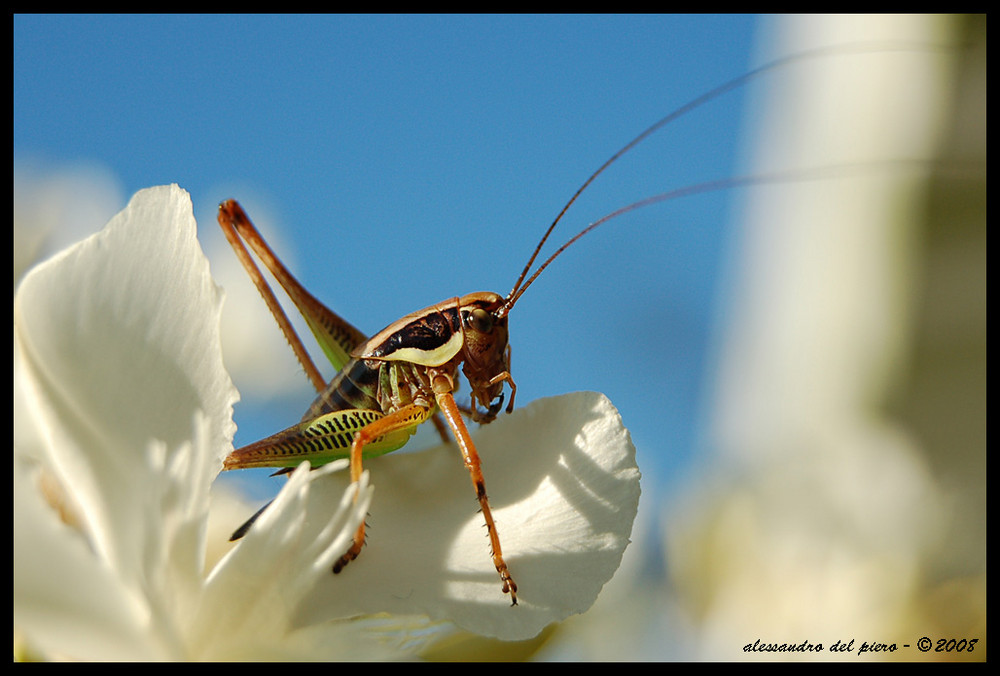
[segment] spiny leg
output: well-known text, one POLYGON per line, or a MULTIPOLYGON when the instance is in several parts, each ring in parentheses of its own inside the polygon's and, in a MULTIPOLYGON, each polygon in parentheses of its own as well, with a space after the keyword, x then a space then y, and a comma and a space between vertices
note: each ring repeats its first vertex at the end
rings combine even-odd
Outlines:
POLYGON ((486 524, 491 545, 493 562, 502 582, 502 591, 511 595, 512 605, 517 605, 517 586, 511 576, 503 556, 497 530, 492 515, 488 500, 479 457, 474 444, 466 427, 452 393, 450 390, 435 393, 437 404, 453 431, 463 456, 464 463, 470 474, 486 524))
MULTIPOLYGON (((236 200, 227 200, 219 206, 218 221, 228 241, 269 308, 318 394, 325 390, 326 382, 313 362, 272 290, 249 254, 242 236, 276 278, 300 311, 335 368, 341 369, 352 350, 366 341, 366 336, 311 295, 296 279, 272 250, 236 200)), ((434 424, 445 444, 450 441, 446 428, 439 416, 435 413, 434 424)))
MULTIPOLYGON (((363 469, 362 464, 364 446, 383 436, 400 430, 417 426, 431 417, 432 409, 418 404, 411 404, 370 423, 357 432, 353 441, 350 452, 350 472, 352 484, 357 484, 360 480, 363 469)), ((333 566, 333 573, 338 573, 359 555, 365 542, 366 523, 362 521, 355 534, 351 547, 333 566)))
MULTIPOLYGON (((249 237, 256 251, 260 247, 263 240, 238 203, 232 200, 221 203, 217 219, 227 240, 260 293, 314 387, 319 393, 324 390, 326 382, 310 357, 298 335, 269 285, 250 255, 239 234, 249 237)), ((263 248, 270 257, 265 260, 269 268, 273 265, 283 267, 264 242, 263 248)))

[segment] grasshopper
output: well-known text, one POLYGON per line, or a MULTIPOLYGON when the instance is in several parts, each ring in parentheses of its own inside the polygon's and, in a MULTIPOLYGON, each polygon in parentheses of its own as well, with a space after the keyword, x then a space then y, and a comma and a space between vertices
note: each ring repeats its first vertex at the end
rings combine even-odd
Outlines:
MULTIPOLYGON (((349 458, 351 482, 361 479, 364 458, 390 453, 404 446, 420 424, 432 419, 444 441, 448 443, 447 428, 452 432, 472 481, 490 540, 492 560, 501 580, 501 589, 517 606, 517 587, 505 559, 487 495, 481 462, 462 415, 484 424, 494 420, 505 402, 504 384, 511 388, 505 412, 512 412, 517 388, 510 371, 507 314, 544 268, 580 237, 617 214, 669 196, 664 195, 621 209, 590 225, 561 247, 525 281, 545 241, 572 202, 564 208, 536 248, 510 293, 476 292, 446 300, 395 321, 370 339, 311 295, 279 260, 236 200, 220 203, 218 220, 224 234, 257 287, 319 394, 299 423, 262 440, 235 450, 224 459, 224 470, 259 467, 278 467, 285 474, 305 460, 315 467, 336 459, 349 458), (326 355, 339 373, 328 383, 324 382, 267 282, 249 254, 244 242, 255 252, 296 305, 326 355), (460 366, 471 387, 472 406, 460 407, 453 396, 458 387, 460 366)), ((332 567, 335 575, 359 555, 365 542, 366 523, 360 523, 350 548, 332 567)), ((234 532, 231 541, 243 537, 267 505, 234 532)), ((588 182, 610 164, 609 160, 588 182)))
MULTIPOLYGON (((360 480, 363 460, 402 448, 418 426, 440 412, 453 432, 472 481, 488 530, 494 564, 502 581, 502 588, 516 606, 516 585, 505 562, 487 496, 480 460, 453 394, 457 388, 459 365, 472 387, 473 404, 467 412, 475 422, 492 422, 503 405, 505 382, 512 388, 507 411, 513 410, 515 386, 511 374, 506 315, 513 303, 496 293, 481 292, 447 300, 401 318, 370 339, 319 302, 300 285, 270 249, 237 202, 229 200, 220 205, 218 220, 227 238, 250 273, 320 393, 298 424, 270 437, 233 451, 224 461, 224 470, 253 467, 293 468, 306 459, 315 467, 338 458, 350 457, 351 482, 360 480), (295 302, 334 367, 340 372, 325 385, 241 240, 242 236, 295 302)), ((362 521, 348 551, 333 565, 334 574, 358 556, 365 541, 365 525, 362 521)), ((241 537, 257 515, 232 537, 241 537)), ((443 425, 435 420, 446 441, 443 425)))
MULTIPOLYGON (((508 295, 479 291, 451 298, 400 318, 370 338, 322 304, 301 285, 274 254, 238 203, 232 200, 221 203, 217 221, 275 317, 319 395, 298 423, 269 437, 233 451, 224 461, 225 470, 255 467, 277 467, 286 473, 306 459, 315 467, 336 459, 349 458, 352 483, 361 479, 364 459, 395 451, 405 445, 418 426, 431 420, 446 442, 453 435, 471 479, 487 528, 493 564, 501 579, 501 589, 516 606, 518 589, 503 555, 500 539, 490 508, 481 462, 463 416, 481 424, 493 421, 504 406, 506 385, 511 389, 505 412, 512 412, 517 388, 511 373, 511 355, 507 325, 508 314, 544 269, 575 242, 607 221, 632 210, 676 197, 753 183, 789 180, 781 175, 733 178, 696 185, 654 196, 616 210, 578 232, 528 275, 551 233, 578 196, 612 163, 659 129, 680 116, 766 72, 804 58, 837 52, 826 49, 773 61, 723 84, 661 118, 614 154, 589 177, 565 205, 540 240, 508 295), (268 284, 250 256, 248 244, 296 305, 332 365, 340 372, 328 383, 319 374, 268 284), (472 405, 464 409, 455 400, 460 366, 471 388, 472 405)), ((362 521, 348 550, 332 567, 335 574, 360 555, 366 540, 366 524, 362 521)), ((243 536, 263 509, 233 534, 233 540, 243 536)))

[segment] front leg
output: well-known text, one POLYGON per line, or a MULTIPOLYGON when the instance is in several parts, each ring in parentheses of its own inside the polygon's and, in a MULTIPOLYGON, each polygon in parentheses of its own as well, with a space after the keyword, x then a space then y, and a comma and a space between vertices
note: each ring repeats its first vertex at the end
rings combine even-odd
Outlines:
POLYGON ((511 594, 512 605, 517 605, 517 586, 511 576, 503 556, 499 538, 488 501, 484 479, 478 454, 452 394, 452 388, 445 389, 445 384, 441 383, 440 387, 435 387, 435 396, 437 404, 453 431, 463 457, 464 463, 469 472, 486 523, 491 545, 493 562, 502 582, 502 592, 511 594))

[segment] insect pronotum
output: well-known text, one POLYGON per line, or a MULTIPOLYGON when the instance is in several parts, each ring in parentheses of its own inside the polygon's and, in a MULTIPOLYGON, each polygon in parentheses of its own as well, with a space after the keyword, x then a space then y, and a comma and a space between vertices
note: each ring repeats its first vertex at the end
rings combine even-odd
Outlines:
MULTIPOLYGON (((492 422, 505 404, 505 384, 511 388, 505 411, 513 410, 516 388, 511 372, 507 325, 508 314, 545 268, 575 242, 605 222, 631 210, 685 195, 747 184, 816 177, 834 168, 828 167, 814 175, 762 175, 708 182, 651 197, 616 210, 581 230, 531 271, 545 243, 575 199, 609 166, 650 135, 682 115, 764 73, 796 61, 848 51, 871 51, 871 45, 818 49, 771 62, 723 84, 661 118, 614 154, 581 185, 544 233, 509 293, 477 292, 451 298, 401 318, 369 338, 314 298, 289 272, 265 242, 239 204, 231 200, 221 203, 217 218, 227 238, 271 310, 319 395, 298 423, 271 436, 233 451, 225 460, 223 468, 276 467, 288 472, 306 459, 315 467, 339 458, 349 458, 352 483, 361 479, 364 459, 400 449, 420 424, 431 420, 446 441, 451 430, 469 474, 486 524, 494 565, 501 580, 501 588, 516 606, 518 587, 505 560, 499 534, 491 512, 481 462, 462 416, 480 423, 492 422), (247 243, 289 295, 338 374, 326 383, 305 350, 270 287, 247 251, 247 243), (471 387, 472 403, 467 409, 455 401, 460 367, 471 387)), ((366 526, 362 521, 348 550, 332 567, 336 574, 358 556, 364 546, 366 526)), ((233 540, 244 536, 260 512, 233 534, 233 540)))

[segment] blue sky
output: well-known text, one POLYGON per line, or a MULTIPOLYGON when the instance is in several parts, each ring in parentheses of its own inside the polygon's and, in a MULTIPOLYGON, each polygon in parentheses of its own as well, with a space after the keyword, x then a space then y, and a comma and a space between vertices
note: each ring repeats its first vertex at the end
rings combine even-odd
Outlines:
MULTIPOLYGON (((14 167, 52 168, 84 162, 104 166, 120 179, 125 197, 146 186, 175 182, 190 191, 204 238, 218 238, 214 215, 218 202, 232 196, 268 215, 296 262, 296 273, 312 292, 369 334, 408 312, 455 295, 479 290, 508 291, 542 232, 589 173, 651 122, 724 81, 749 70, 756 19, 748 16, 416 17, 14 16, 14 167)), ((694 456, 710 368, 720 262, 727 243, 730 193, 714 193, 639 210, 586 237, 543 275, 511 314, 513 365, 520 406, 535 398, 577 390, 602 390, 619 408, 639 448, 639 463, 648 479, 676 480, 694 456)), ((595 182, 569 213, 552 241, 559 244, 588 223, 642 197, 736 172, 744 92, 738 91, 695 111, 646 142, 595 182)), ((287 408, 237 410, 240 445, 295 421, 312 397, 304 378, 302 395, 287 408)))

